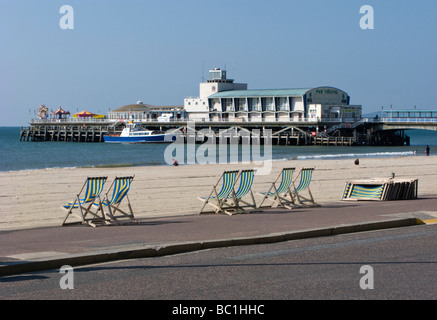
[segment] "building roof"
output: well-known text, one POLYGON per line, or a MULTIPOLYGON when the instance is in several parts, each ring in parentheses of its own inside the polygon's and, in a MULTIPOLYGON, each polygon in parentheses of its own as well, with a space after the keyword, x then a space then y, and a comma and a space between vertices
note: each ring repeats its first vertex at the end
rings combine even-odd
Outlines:
POLYGON ((238 90, 224 91, 216 93, 207 98, 216 98, 247 97, 262 97, 271 96, 275 97, 296 96, 302 96, 304 95, 313 88, 300 88, 298 89, 260 89, 242 90, 238 90))
POLYGON ((146 104, 132 104, 124 106, 123 106, 113 110, 111 111, 116 112, 121 112, 138 111, 148 110, 153 107, 155 107, 154 106, 146 104))
POLYGON ((113 110, 110 112, 129 112, 134 111, 132 112, 139 111, 141 112, 146 111, 158 111, 156 110, 165 111, 177 111, 184 108, 182 107, 184 106, 157 106, 146 104, 141 103, 139 104, 133 104, 127 105, 113 110))

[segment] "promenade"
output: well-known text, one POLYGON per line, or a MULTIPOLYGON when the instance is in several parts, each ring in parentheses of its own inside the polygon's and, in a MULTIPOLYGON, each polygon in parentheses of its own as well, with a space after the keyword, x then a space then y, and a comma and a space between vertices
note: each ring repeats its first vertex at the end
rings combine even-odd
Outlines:
POLYGON ((416 200, 381 202, 347 202, 341 201, 325 203, 321 207, 311 208, 296 208, 292 210, 278 209, 270 209, 257 213, 229 216, 220 214, 176 216, 140 219, 138 224, 119 226, 103 226, 95 228, 83 225, 77 225, 65 227, 52 227, 0 232, 0 276, 10 275, 42 270, 56 269, 66 265, 76 266, 125 259, 160 256, 206 249, 243 245, 251 245, 301 239, 313 237, 334 236, 340 234, 410 226, 432 224, 437 222, 437 195, 425 195, 416 200))

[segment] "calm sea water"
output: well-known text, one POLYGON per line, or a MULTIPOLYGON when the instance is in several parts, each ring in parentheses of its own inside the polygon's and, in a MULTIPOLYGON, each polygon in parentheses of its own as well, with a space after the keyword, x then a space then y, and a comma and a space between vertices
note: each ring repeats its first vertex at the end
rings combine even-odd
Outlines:
MULTIPOLYGON (((30 170, 34 169, 80 167, 147 166, 168 165, 165 160, 164 153, 169 144, 118 144, 96 143, 52 142, 20 142, 20 127, 0 127, 0 171, 30 170)), ((370 147, 364 146, 356 147, 324 146, 272 146, 273 160, 340 159, 374 157, 386 157, 413 156, 416 150, 418 156, 424 156, 425 145, 430 145, 432 155, 433 151, 437 152, 437 131, 412 130, 407 133, 411 139, 411 146, 399 147, 370 147)), ((183 148, 183 153, 173 153, 180 163, 184 162, 187 155, 187 149, 183 148)), ((243 159, 240 152, 236 159, 243 159)), ((259 155, 264 156, 262 149, 259 155)), ((232 151, 227 151, 229 156, 232 151)))

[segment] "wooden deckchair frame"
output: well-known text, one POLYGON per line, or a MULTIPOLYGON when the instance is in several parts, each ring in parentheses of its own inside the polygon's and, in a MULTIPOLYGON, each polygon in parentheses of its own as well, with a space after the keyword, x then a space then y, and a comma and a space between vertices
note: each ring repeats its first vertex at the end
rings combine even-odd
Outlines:
POLYGON ((263 207, 272 207, 270 208, 283 207, 288 209, 292 209, 296 204, 292 195, 292 176, 295 170, 294 166, 293 168, 283 168, 279 174, 276 179, 271 185, 267 192, 263 193, 257 193, 263 197, 257 208, 261 208, 266 200, 270 201, 270 205, 266 205, 263 207), (277 188, 276 186, 279 181, 281 182, 277 188))
POLYGON ((112 224, 136 223, 139 222, 135 219, 133 211, 128 195, 134 176, 127 176, 125 177, 116 177, 110 186, 108 190, 105 195, 104 199, 98 209, 98 211, 101 210, 107 221, 112 224), (127 205, 127 209, 121 209, 120 206, 124 199, 126 199, 127 205), (108 194, 112 191, 112 196, 110 199, 108 194), (104 208, 108 208, 108 212, 105 211, 104 208))
POLYGON ((239 172, 237 169, 233 171, 224 171, 219 178, 217 182, 213 187, 211 193, 206 197, 198 197, 198 199, 204 202, 200 210, 199 214, 208 213, 219 213, 223 212, 228 214, 232 214, 230 210, 226 210, 225 205, 230 196, 236 204, 235 192, 234 187, 237 179, 236 179, 239 172), (212 211, 203 211, 208 204, 215 209, 212 211), (221 189, 219 192, 218 189, 221 182, 221 189))
POLYGON ((248 213, 258 211, 262 211, 257 208, 255 198, 252 191, 252 187, 255 175, 255 169, 246 169, 240 171, 236 179, 236 185, 240 181, 238 189, 234 195, 229 195, 227 200, 221 205, 225 209, 225 213, 229 214, 229 215, 241 213, 248 213), (250 200, 246 199, 250 197, 250 200))
POLYGON ((97 223, 106 223, 105 215, 99 215, 97 210, 96 212, 92 211, 92 207, 95 206, 102 207, 102 202, 100 196, 107 178, 106 176, 104 177, 88 177, 76 197, 73 201, 61 207, 63 209, 67 211, 67 213, 61 225, 61 226, 80 223, 85 223, 91 226, 95 227, 97 223), (78 222, 66 222, 68 218, 73 215, 75 215, 81 220, 78 222), (76 213, 75 209, 78 209, 76 213), (87 216, 91 215, 91 217, 87 216))
POLYGON ((310 189, 310 185, 312 180, 312 175, 314 171, 314 168, 302 168, 296 177, 293 181, 293 188, 292 195, 297 205, 314 207, 316 206, 320 206, 320 204, 316 203, 314 199, 310 189), (298 187, 296 187, 296 180, 300 178, 298 187), (307 191, 308 195, 302 195, 303 191, 307 191))

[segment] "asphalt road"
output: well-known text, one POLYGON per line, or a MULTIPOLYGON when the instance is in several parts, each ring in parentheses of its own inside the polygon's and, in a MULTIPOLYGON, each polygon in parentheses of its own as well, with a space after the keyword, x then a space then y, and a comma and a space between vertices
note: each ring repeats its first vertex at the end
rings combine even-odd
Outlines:
MULTIPOLYGON (((57 270, 5 277, 0 277, 0 299, 122 299, 173 300, 167 308, 180 307, 176 300, 256 300, 266 306, 261 312, 268 313, 268 300, 322 299, 437 299, 437 225, 424 225, 380 231, 376 231, 261 245, 222 248, 169 256, 115 262, 74 268, 72 272, 61 273, 57 270), (74 285, 74 289, 61 289, 61 283, 65 287, 74 285)), ((216 313, 217 309, 213 308, 208 311, 216 313)))

